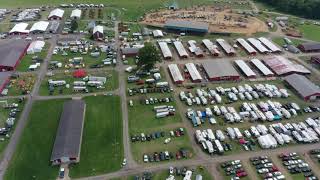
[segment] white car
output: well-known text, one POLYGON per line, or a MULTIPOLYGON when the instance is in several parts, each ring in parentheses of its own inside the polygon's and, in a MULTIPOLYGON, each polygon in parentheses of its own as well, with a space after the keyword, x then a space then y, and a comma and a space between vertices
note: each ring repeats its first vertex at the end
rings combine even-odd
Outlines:
POLYGON ((169 172, 170 174, 174 174, 174 168, 171 166, 170 165, 169 172))
POLYGON ((127 162, 126 158, 124 158, 122 164, 122 166, 126 166, 127 162))
POLYGON ((171 138, 166 138, 168 139, 165 139, 164 143, 167 144, 171 142, 171 138))
POLYGON ((149 162, 149 160, 148 155, 144 154, 143 156, 143 160, 145 163, 149 162))

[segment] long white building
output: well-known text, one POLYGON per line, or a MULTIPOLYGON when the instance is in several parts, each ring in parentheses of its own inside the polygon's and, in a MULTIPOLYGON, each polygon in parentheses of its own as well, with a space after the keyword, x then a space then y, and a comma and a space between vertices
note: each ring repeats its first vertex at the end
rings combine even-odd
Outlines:
POLYGON ((159 46, 164 58, 166 59, 170 59, 172 58, 172 54, 169 48, 167 43, 165 42, 158 42, 159 46))
POLYGON ((170 74, 174 82, 174 83, 179 84, 183 83, 184 79, 183 76, 182 76, 177 64, 169 64, 168 66, 170 74))
POLYGON ((202 78, 202 77, 194 64, 195 63, 188 63, 185 65, 191 77, 191 80, 194 82, 201 82, 202 78))
POLYGON ((188 54, 183 45, 181 42, 182 41, 176 41, 173 43, 178 53, 180 58, 188 58, 188 54))
POLYGON ((269 53, 269 50, 258 40, 254 38, 248 38, 248 40, 250 43, 251 44, 261 53, 266 54, 264 53, 269 53))

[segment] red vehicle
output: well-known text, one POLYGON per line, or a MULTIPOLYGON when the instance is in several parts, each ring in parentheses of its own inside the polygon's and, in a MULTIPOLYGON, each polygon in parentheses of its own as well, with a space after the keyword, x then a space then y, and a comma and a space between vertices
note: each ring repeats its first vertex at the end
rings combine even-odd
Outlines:
POLYGON ((176 159, 178 160, 182 158, 180 151, 179 150, 176 154, 176 159))
POLYGON ((180 131, 176 130, 175 132, 175 136, 178 137, 180 137, 181 136, 180 131))
POLYGON ((239 172, 241 173, 237 173, 236 176, 239 177, 243 177, 247 176, 247 173, 245 172, 239 172))

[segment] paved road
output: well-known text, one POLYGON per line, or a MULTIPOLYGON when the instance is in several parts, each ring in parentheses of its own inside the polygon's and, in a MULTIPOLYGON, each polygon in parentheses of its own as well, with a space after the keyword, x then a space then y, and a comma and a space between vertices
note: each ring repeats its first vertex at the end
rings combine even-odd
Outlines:
POLYGON ((181 161, 177 161, 165 163, 157 164, 146 166, 142 168, 141 167, 126 169, 121 170, 113 173, 109 173, 104 175, 95 176, 76 179, 79 180, 101 180, 128 176, 142 173, 146 171, 158 171, 167 169, 171 166, 175 167, 188 166, 197 166, 199 165, 204 166, 217 165, 220 163, 227 161, 239 159, 240 160, 247 160, 251 157, 260 156, 264 155, 269 156, 277 155, 283 152, 296 152, 302 154, 312 149, 319 148, 320 143, 315 143, 317 144, 296 145, 268 150, 264 150, 252 152, 247 152, 239 154, 234 154, 226 156, 219 156, 209 157, 209 155, 207 159, 196 159, 181 161))

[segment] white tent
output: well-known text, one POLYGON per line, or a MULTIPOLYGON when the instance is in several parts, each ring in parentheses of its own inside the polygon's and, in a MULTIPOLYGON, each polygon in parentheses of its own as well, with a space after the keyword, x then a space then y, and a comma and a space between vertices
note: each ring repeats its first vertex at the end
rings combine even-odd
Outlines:
POLYGON ((76 19, 80 19, 82 12, 80 9, 74 9, 71 14, 70 17, 76 19))
POLYGON ((29 46, 27 50, 27 54, 32 54, 41 52, 44 46, 45 46, 45 42, 43 41, 33 41, 29 46))
POLYGON ((17 23, 19 24, 15 24, 15 26, 11 29, 9 33, 29 33, 29 30, 25 29, 28 27, 28 23, 17 23))
POLYGON ((48 19, 55 18, 60 18, 61 19, 62 18, 64 14, 64 10, 58 8, 53 10, 52 10, 49 15, 48 18, 48 19))
POLYGON ((50 22, 44 21, 40 21, 35 23, 34 23, 30 30, 30 32, 45 32, 47 30, 49 23, 50 22))
POLYGON ((154 30, 153 32, 153 36, 156 37, 163 37, 164 36, 162 31, 160 30, 154 30))

